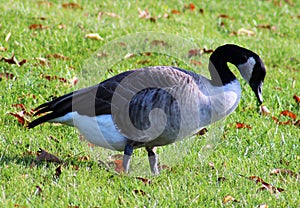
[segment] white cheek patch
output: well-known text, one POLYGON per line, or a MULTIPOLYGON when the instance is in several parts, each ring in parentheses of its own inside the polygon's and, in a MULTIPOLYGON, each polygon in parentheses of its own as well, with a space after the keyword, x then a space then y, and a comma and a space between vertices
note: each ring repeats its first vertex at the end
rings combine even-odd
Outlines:
POLYGON ((243 64, 241 64, 237 66, 243 78, 248 82, 250 81, 254 67, 256 63, 255 59, 253 57, 249 57, 251 58, 248 58, 247 62, 243 64))

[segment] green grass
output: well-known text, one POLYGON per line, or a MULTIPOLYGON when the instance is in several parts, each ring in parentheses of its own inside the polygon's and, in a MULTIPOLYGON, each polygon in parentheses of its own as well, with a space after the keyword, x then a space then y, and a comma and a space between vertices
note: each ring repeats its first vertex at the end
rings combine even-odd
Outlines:
MULTIPOLYGON (((267 75, 263 89, 265 104, 271 111, 271 115, 278 116, 282 110, 289 110, 300 116, 299 106, 293 99, 294 94, 300 95, 300 38, 299 3, 287 3, 283 1, 216 1, 204 1, 195 3, 195 11, 183 10, 184 6, 191 2, 155 2, 91 1, 87 4, 82 1, 77 1, 83 9, 62 9, 62 1, 51 1, 53 6, 41 5, 33 1, 11 1, 0 3, 0 46, 5 47, 7 51, 0 51, 0 56, 8 58, 14 54, 19 61, 26 59, 27 63, 20 67, 0 61, 0 73, 11 73, 16 77, 12 79, 1 78, 0 86, 0 207, 66 207, 70 206, 89 207, 168 207, 205 207, 235 206, 240 207, 256 207, 263 203, 271 207, 300 207, 299 178, 283 175, 274 176, 269 174, 275 167, 300 172, 300 140, 299 127, 291 125, 278 125, 268 116, 259 116, 254 95, 242 79, 243 97, 237 110, 225 120, 223 132, 214 151, 203 160, 199 159, 198 153, 207 140, 218 131, 214 128, 208 128, 209 132, 205 137, 194 138, 191 152, 157 177, 150 176, 152 183, 147 185, 133 177, 119 175, 98 166, 97 160, 106 152, 99 148, 92 150, 83 142, 79 140, 78 132, 73 128, 46 124, 31 130, 24 129, 10 113, 20 111, 11 105, 21 103, 30 109, 56 96, 75 90, 78 86, 72 87, 57 80, 47 81, 42 75, 63 77, 69 80, 76 76, 81 78, 90 67, 95 67, 90 58, 101 48, 113 41, 124 36, 139 32, 160 32, 181 37, 201 48, 213 49, 225 43, 234 43, 253 50, 261 56, 267 68, 267 75), (55 170, 60 164, 48 163, 39 163, 32 165, 36 157, 33 153, 37 152, 41 147, 65 161, 60 178, 54 178, 55 170), (272 194, 267 191, 256 191, 262 186, 239 175, 250 176, 259 176, 267 182, 284 189, 282 193, 272 194), (138 17, 138 7, 142 10, 147 9, 154 18, 168 13, 170 18, 158 18, 155 23, 138 17), (69 60, 49 59, 49 66, 40 65, 36 59, 55 53, 63 54, 69 60), (255 36, 229 34, 242 28, 255 32, 255 36), (99 33, 104 40, 100 41, 83 38, 89 33, 99 33), (113 12, 121 17, 116 18, 105 15, 98 21, 97 17, 99 12, 113 12), (242 122, 250 125, 252 129, 235 129, 235 122, 242 122), (229 202, 225 205, 221 202, 226 195, 232 195, 239 202, 229 202), (50 28, 39 30, 29 30, 31 24, 41 24, 50 28), (263 29, 256 26, 261 24, 275 26, 276 30, 263 29), (36 193, 36 185, 43 189, 41 194, 36 193), (220 18, 219 14, 226 14, 231 18, 220 18), (171 14, 171 10, 178 10, 181 14, 171 14), (218 177, 225 177, 224 181, 218 183, 218 177), (141 190, 146 194, 134 193, 134 190, 141 190), (62 24, 66 25, 65 30, 57 27, 62 24), (10 39, 5 41, 8 33, 12 33, 10 39), (214 170, 209 166, 209 162, 214 163, 214 170), (59 142, 49 138, 52 134, 59 142), (80 160, 84 156, 90 156, 87 160, 80 160), (201 7, 205 14, 198 12, 201 7)), ((101 81, 120 72, 149 65, 175 65, 195 71, 207 71, 208 55, 193 58, 202 61, 204 65, 195 67, 186 60, 153 52, 151 56, 140 56, 116 61, 109 71, 102 69, 92 82, 101 81), (143 64, 144 59, 149 61, 143 64)), ((113 56, 117 58, 120 51, 116 50, 113 56)), ((184 52, 180 47, 174 54, 184 52)), ((237 70, 231 67, 236 74, 237 70)))

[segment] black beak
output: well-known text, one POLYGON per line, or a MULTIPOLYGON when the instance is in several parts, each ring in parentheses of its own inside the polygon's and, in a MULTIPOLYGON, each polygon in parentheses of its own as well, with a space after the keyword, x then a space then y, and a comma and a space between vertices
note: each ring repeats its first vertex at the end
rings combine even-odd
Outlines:
POLYGON ((251 83, 250 85, 256 96, 258 100, 259 104, 260 105, 261 105, 263 101, 262 92, 262 87, 263 83, 262 82, 259 84, 251 83))

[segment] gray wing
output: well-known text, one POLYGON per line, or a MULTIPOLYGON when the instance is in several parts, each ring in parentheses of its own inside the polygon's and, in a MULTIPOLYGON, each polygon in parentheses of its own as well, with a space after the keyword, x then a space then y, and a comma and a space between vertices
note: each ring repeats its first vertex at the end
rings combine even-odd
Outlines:
POLYGON ((205 88, 205 84, 208 80, 197 75, 174 67, 159 67, 159 69, 153 68, 138 70, 125 77, 115 90, 111 103, 113 119, 120 132, 128 138, 135 141, 155 146, 168 144, 195 133, 200 128, 209 124, 211 116, 211 105, 205 88))

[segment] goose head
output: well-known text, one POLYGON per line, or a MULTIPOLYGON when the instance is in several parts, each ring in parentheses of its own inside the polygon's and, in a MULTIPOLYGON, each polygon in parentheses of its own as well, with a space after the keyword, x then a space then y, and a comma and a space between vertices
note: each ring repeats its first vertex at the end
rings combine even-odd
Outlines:
POLYGON ((262 92, 262 88, 264 80, 266 74, 266 70, 263 62, 257 54, 252 51, 242 47, 232 44, 227 44, 217 48, 213 53, 210 58, 210 64, 209 68, 213 81, 220 84, 225 85, 230 82, 236 78, 229 69, 227 65, 227 62, 234 64, 238 69, 241 75, 250 86, 257 98, 259 104, 262 104, 263 100, 262 92))
POLYGON ((251 51, 251 53, 245 56, 245 62, 238 65, 237 66, 237 67, 245 81, 248 83, 255 94, 260 105, 263 101, 262 91, 262 88, 264 80, 266 74, 266 70, 264 65, 262 61, 259 56, 251 51))

